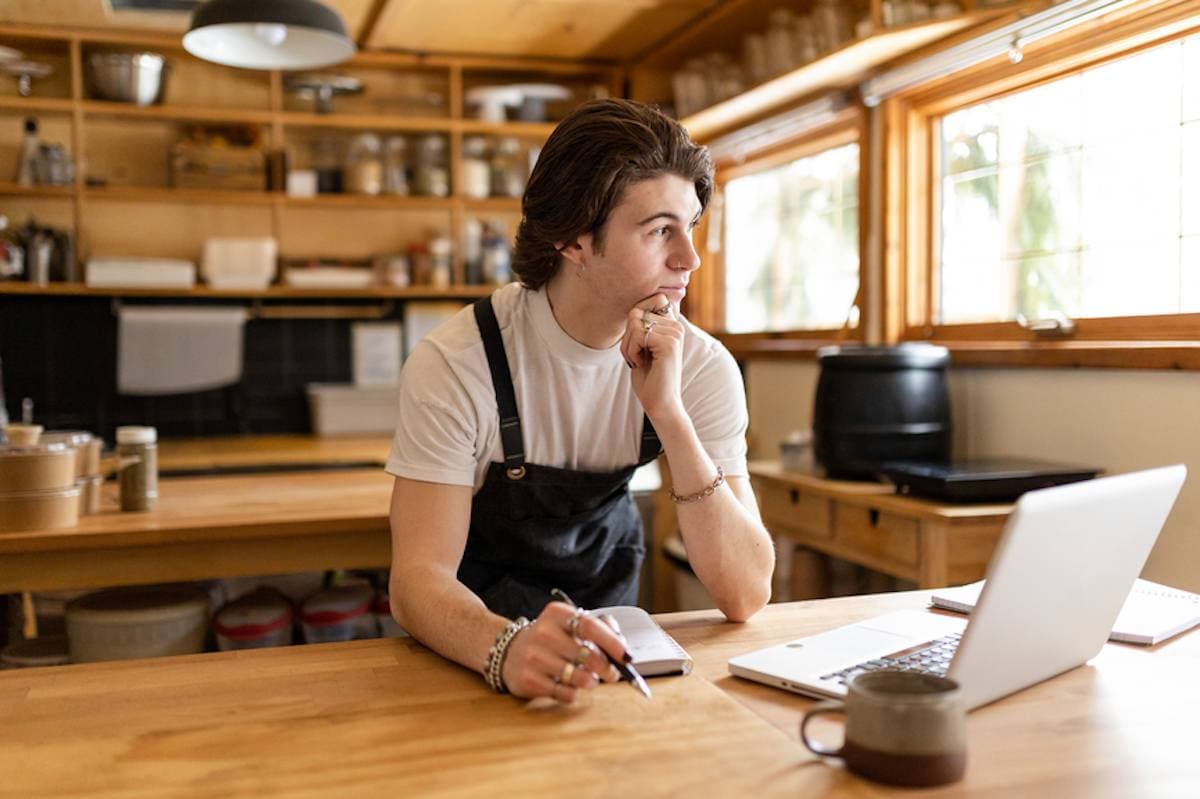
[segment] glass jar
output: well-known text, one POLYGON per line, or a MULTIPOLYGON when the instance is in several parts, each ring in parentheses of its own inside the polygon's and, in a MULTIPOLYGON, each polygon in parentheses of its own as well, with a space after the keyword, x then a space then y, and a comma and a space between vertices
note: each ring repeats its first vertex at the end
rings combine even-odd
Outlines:
POLYGON ((416 145, 414 172, 414 193, 418 195, 444 197, 449 195, 449 173, 445 138, 439 134, 428 134, 418 139, 416 145))
POLYGON ((485 283, 496 285, 503 285, 511 282, 511 257, 509 245, 505 232, 499 225, 487 224, 484 228, 482 247, 482 276, 485 283))
POLYGON ((365 133, 357 136, 351 141, 348 154, 344 179, 346 192, 368 195, 378 195, 382 193, 384 180, 383 148, 381 139, 374 134, 365 133))
POLYGON ((428 245, 424 241, 411 244, 408 249, 408 258, 412 283, 416 285, 429 285, 432 280, 432 263, 428 245))
POLYGON ((154 507, 158 496, 157 485, 158 472, 157 459, 157 433, 155 427, 133 426, 117 427, 116 438, 118 459, 122 464, 120 471, 120 507, 122 511, 143 511, 154 507))
POLYGON ((527 177, 527 169, 520 155, 520 143, 513 137, 504 137, 497 140, 491 162, 491 192, 493 196, 508 197, 522 197, 527 177))
POLYGON ((491 192, 490 179, 490 166, 487 140, 481 136, 464 137, 462 144, 462 158, 460 164, 458 191, 461 196, 479 199, 487 198, 491 192))
POLYGON ((781 8, 772 11, 769 17, 769 23, 765 36, 765 63, 769 75, 777 75, 791 70, 796 64, 793 47, 794 16, 789 10, 781 8))
POLYGON ((395 135, 388 138, 385 145, 384 162, 384 192, 392 195, 407 196, 410 192, 408 173, 407 139, 400 135, 395 135))
POLYGON ((330 137, 324 137, 313 140, 312 149, 313 167, 317 177, 317 193, 341 193, 343 189, 343 171, 342 142, 338 139, 330 137))

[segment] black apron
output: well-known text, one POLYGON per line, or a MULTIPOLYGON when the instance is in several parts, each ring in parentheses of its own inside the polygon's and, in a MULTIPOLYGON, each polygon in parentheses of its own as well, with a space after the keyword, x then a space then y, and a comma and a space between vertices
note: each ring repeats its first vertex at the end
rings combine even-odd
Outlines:
POLYGON ((641 517, 627 485, 636 468, 655 459, 662 449, 649 419, 644 419, 638 463, 612 472, 576 471, 526 462, 513 385, 499 326, 489 297, 474 304, 474 314, 482 336, 498 406, 504 463, 490 463, 483 485, 473 498, 468 538, 457 578, 479 596, 491 611, 506 617, 536 617, 550 600, 549 590, 556 587, 565 591, 581 608, 636 604, 639 572, 645 553, 641 517))

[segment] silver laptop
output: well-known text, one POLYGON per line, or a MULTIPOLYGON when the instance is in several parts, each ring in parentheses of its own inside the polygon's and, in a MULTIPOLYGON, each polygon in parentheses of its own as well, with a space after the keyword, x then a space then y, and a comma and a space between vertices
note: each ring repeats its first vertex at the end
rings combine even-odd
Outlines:
POLYGON ((1029 492, 1020 497, 989 563, 985 586, 970 620, 919 611, 896 612, 732 658, 728 669, 735 675, 802 694, 829 697, 844 696, 846 680, 858 672, 881 668, 906 668, 947 675, 961 683, 967 708, 973 709, 1078 666, 1099 652, 1175 501, 1186 475, 1186 467, 1177 465, 1029 492))

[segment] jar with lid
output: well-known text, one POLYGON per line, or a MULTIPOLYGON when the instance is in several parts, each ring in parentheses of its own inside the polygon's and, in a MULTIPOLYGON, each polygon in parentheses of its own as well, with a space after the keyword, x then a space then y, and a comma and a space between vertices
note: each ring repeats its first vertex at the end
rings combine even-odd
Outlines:
POLYGON ((449 195, 449 174, 445 138, 439 134, 427 134, 417 140, 415 156, 414 183, 414 193, 419 195, 444 197, 449 195))
POLYGON ((157 484, 158 475, 157 456, 157 428, 142 426, 123 426, 116 429, 116 436, 118 460, 121 464, 120 479, 120 507, 122 511, 141 511, 153 508, 158 497, 157 484))
POLYGON ((491 163, 491 192, 493 196, 508 197, 521 197, 524 191, 527 175, 527 171, 523 160, 520 156, 520 143, 514 137, 503 137, 497 140, 491 163))
POLYGON ((412 284, 417 285, 427 285, 431 283, 432 263, 428 245, 422 241, 409 244, 408 251, 408 259, 410 267, 410 273, 412 284))
POLYGON ((346 192, 369 195, 380 195, 383 189, 384 173, 382 142, 376 134, 365 133, 357 136, 351 141, 348 154, 344 179, 346 192))
POLYGON ((482 249, 483 223, 477 217, 469 217, 463 221, 463 256, 465 275, 465 283, 469 285, 478 285, 482 283, 482 249))
POLYGON ((784 8, 773 10, 769 17, 769 24, 765 34, 765 62, 768 75, 777 75, 790 70, 796 65, 793 46, 795 23, 793 13, 784 8))
POLYGON ((463 139, 458 186, 458 191, 462 196, 479 199, 487 198, 490 193, 490 166, 487 140, 481 136, 468 136, 463 139))
POLYGON ((453 245, 450 237, 440 236, 429 241, 429 249, 431 260, 430 285, 435 288, 448 288, 451 283, 453 245))
POLYGON ((401 135, 393 135, 387 139, 385 147, 384 162, 384 191, 388 194, 394 195, 407 196, 410 192, 408 173, 407 139, 401 135))

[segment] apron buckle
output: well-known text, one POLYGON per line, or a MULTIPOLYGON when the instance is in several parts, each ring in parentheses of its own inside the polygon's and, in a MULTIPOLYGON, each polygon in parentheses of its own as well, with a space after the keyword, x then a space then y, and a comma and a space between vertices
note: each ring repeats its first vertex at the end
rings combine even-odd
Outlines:
POLYGON ((520 480, 526 475, 526 470, 524 466, 513 467, 506 469, 506 474, 510 480, 520 480))

